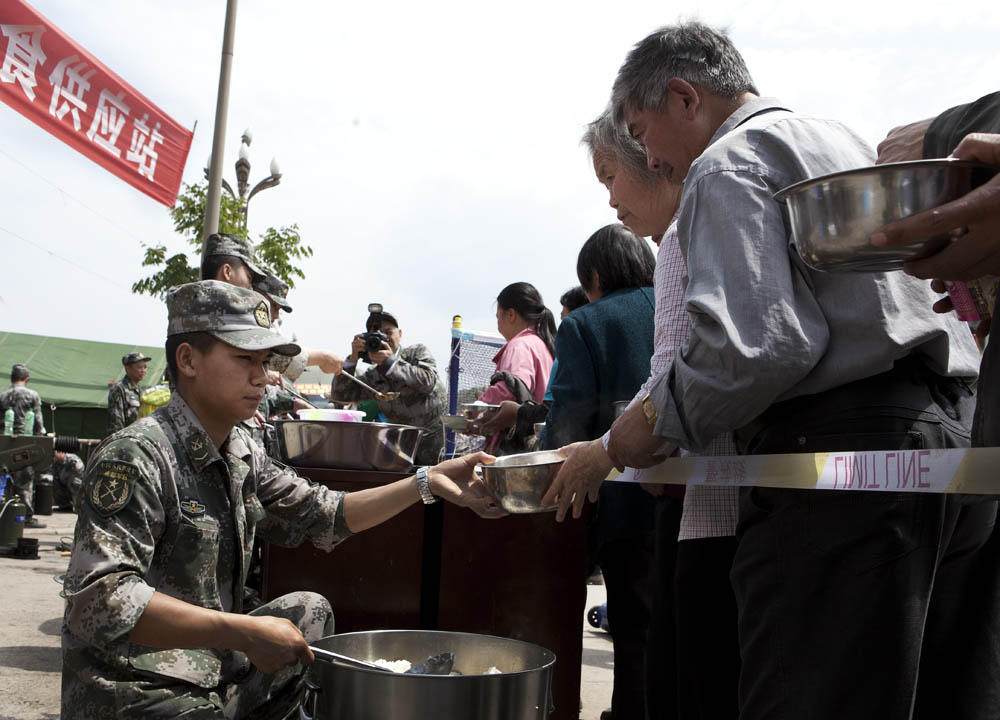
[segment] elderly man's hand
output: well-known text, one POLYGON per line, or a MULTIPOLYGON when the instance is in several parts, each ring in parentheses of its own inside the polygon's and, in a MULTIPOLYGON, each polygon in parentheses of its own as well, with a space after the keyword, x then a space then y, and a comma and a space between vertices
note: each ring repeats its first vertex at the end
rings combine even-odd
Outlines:
POLYGON ((501 402, 499 410, 480 425, 479 429, 482 434, 488 436, 506 429, 514 425, 517 421, 517 415, 520 404, 514 401, 505 400, 501 402))
POLYGON ((494 499, 475 471, 477 463, 492 464, 497 458, 484 452, 477 453, 446 461, 428 469, 428 484, 434 495, 460 506, 470 508, 483 518, 497 518, 507 514, 496 505, 494 499))
POLYGON ((617 419, 611 429, 611 434, 607 452, 614 466, 620 471, 624 471, 625 467, 647 468, 662 462, 666 457, 663 451, 665 441, 653 434, 652 430, 643 413, 641 405, 636 403, 617 419))
MULTIPOLYGON (((990 181, 957 200, 883 227, 871 237, 872 244, 876 246, 893 245, 933 235, 952 234, 952 241, 945 249, 927 258, 908 262, 903 266, 906 272, 917 277, 964 281, 986 276, 1000 274, 1000 173, 990 181)), ((966 137, 955 150, 953 157, 980 161, 1000 167, 1000 135, 973 134, 966 137)))
POLYGON ((594 503, 597 499, 600 486, 612 468, 612 463, 604 449, 602 440, 599 438, 591 441, 574 443, 557 450, 566 458, 553 478, 548 489, 542 499, 541 504, 546 507, 558 504, 556 520, 561 523, 566 517, 568 510, 572 505, 574 518, 579 518, 588 497, 594 503))
POLYGON ((877 146, 877 164, 917 160, 922 159, 923 145, 926 132, 933 121, 933 118, 893 128, 882 142, 877 146))

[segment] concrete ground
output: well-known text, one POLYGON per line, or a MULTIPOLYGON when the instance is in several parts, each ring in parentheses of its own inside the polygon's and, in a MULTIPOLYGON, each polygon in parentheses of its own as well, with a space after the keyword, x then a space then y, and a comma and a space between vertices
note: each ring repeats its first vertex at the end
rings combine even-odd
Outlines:
MULTIPOLYGON (((0 720, 56 720, 59 716, 60 672, 60 629, 63 613, 63 601, 59 594, 62 588, 53 578, 65 572, 69 560, 60 549, 61 539, 71 543, 76 515, 59 512, 38 518, 47 524, 46 529, 26 530, 25 536, 39 539, 39 558, 30 560, 0 557, 0 655, 0 720)), ((610 708, 613 658, 611 635, 590 627, 585 618, 581 618, 583 638, 582 699, 581 720, 598 720, 602 711, 610 708)), ((606 601, 603 585, 588 585, 588 608, 606 601)))

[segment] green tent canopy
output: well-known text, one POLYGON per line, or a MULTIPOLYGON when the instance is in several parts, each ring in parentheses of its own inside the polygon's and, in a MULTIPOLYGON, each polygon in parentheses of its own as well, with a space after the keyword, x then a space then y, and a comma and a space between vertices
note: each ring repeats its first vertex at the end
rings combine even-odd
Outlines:
POLYGON ((107 394, 111 383, 119 381, 124 375, 121 358, 135 350, 151 358, 142 388, 149 387, 160 382, 166 368, 165 351, 163 347, 142 346, 4 332, 0 331, 0 389, 6 386, 11 366, 17 363, 27 364, 30 374, 29 386, 38 392, 42 399, 46 431, 86 438, 103 438, 107 433, 106 422, 107 394))

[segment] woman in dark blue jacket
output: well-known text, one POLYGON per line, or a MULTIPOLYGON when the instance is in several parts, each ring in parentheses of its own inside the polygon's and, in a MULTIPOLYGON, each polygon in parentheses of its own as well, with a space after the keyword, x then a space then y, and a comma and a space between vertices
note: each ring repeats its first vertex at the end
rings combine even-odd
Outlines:
MULTIPOLYGON (((615 419, 615 402, 631 400, 649 376, 654 334, 653 254, 646 242, 619 223, 601 228, 583 245, 578 257, 577 276, 591 302, 570 313, 561 323, 555 340, 558 363, 548 386, 553 398, 540 442, 542 447, 555 448, 603 436, 615 419)), ((607 590, 609 622, 614 644, 614 682, 612 718, 622 720, 644 717, 643 663, 650 606, 650 569, 652 558, 653 498, 634 483, 610 482, 602 484, 597 509, 596 534, 597 554, 607 590)))

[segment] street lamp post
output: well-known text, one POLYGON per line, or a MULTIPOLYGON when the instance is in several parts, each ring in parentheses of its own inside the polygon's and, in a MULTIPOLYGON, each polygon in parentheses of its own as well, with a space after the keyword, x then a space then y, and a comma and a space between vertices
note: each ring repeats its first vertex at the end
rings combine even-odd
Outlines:
MULTIPOLYGON (((258 192, 279 185, 282 175, 276 158, 272 158, 269 169, 270 175, 259 182, 248 192, 251 166, 249 158, 249 148, 253 138, 252 130, 248 127, 241 136, 241 145, 235 166, 237 181, 237 191, 234 191, 230 184, 222 177, 221 182, 223 189, 227 191, 233 199, 238 201, 242 216, 244 232, 248 232, 247 219, 249 202, 258 192)), ((209 178, 211 158, 209 158, 209 162, 204 171, 205 177, 209 178)))

